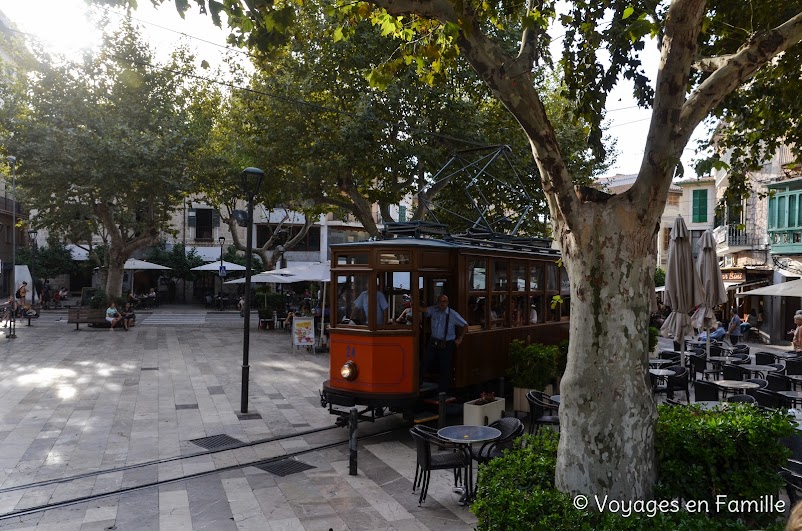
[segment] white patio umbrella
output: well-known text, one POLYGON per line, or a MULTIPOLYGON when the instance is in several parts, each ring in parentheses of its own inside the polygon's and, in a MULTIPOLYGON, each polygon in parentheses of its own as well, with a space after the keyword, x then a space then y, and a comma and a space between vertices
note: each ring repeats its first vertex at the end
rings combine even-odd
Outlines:
MULTIPOLYGON (((193 271, 211 271, 218 272, 221 264, 219 260, 207 263, 201 266, 198 266, 191 269, 193 271)), ((223 261, 222 264, 225 267, 226 271, 242 271, 246 270, 246 267, 239 264, 234 263, 226 261, 223 261)))
MULTIPOLYGON (((137 259, 129 258, 125 263, 123 267, 124 270, 170 270, 171 268, 166 266, 137 259)), ((131 287, 132 291, 134 287, 134 281, 132 276, 131 287)))
MULTIPOLYGON (((251 276, 251 283, 291 283, 299 281, 291 277, 283 275, 276 275, 264 273, 251 276)), ((225 284, 245 284, 245 279, 243 278, 226 281, 225 284)))
POLYGON ((723 282, 716 250, 716 242, 711 230, 706 230, 699 239, 700 252, 697 258, 696 266, 702 283, 704 298, 703 302, 692 316, 692 323, 695 328, 705 329, 706 333, 706 355, 710 355, 710 327, 714 325, 716 320, 713 308, 727 301, 727 294, 723 282))
POLYGON ((128 270, 167 270, 172 269, 169 267, 160 265, 160 264, 153 263, 142 260, 130 258, 125 262, 123 269, 128 270))
POLYGON ((326 289, 331 277, 330 267, 331 267, 330 261, 302 264, 295 266, 290 266, 265 273, 278 273, 285 274, 294 279, 292 282, 306 281, 321 282, 323 283, 321 306, 321 324, 320 335, 318 341, 319 346, 322 341, 325 328, 325 319, 324 319, 326 303, 326 289))
POLYGON ((689 232, 681 215, 675 219, 671 232, 666 272, 665 295, 665 301, 671 307, 672 311, 661 328, 661 332, 664 337, 673 336, 681 345, 682 357, 684 361, 684 340, 686 335, 692 334, 693 330, 689 313, 704 302, 701 281, 693 259, 689 232))

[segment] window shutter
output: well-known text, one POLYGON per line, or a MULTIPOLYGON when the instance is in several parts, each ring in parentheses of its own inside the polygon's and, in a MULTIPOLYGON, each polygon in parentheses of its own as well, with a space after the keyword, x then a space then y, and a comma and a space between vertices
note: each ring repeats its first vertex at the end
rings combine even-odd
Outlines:
POLYGON ((212 227, 216 228, 220 227, 220 214, 218 210, 213 210, 212 213, 212 227))
POLYGON ((191 207, 188 211, 188 221, 187 219, 188 226, 194 228, 196 225, 196 209, 192 208, 191 207))
POLYGON ((399 206, 399 211, 398 222, 406 222, 406 206, 401 205, 403 206, 399 206))

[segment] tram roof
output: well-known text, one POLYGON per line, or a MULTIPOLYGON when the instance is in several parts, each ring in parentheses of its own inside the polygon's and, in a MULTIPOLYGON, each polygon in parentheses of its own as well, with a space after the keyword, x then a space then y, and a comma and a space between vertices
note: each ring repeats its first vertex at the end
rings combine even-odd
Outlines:
POLYGON ((506 242, 470 239, 463 239, 457 235, 448 240, 431 238, 409 237, 401 237, 379 240, 373 240, 332 244, 332 249, 370 249, 386 247, 400 248, 409 247, 419 248, 421 247, 448 250, 458 249, 481 252, 510 253, 542 256, 551 258, 560 256, 559 250, 541 246, 532 246, 506 242))

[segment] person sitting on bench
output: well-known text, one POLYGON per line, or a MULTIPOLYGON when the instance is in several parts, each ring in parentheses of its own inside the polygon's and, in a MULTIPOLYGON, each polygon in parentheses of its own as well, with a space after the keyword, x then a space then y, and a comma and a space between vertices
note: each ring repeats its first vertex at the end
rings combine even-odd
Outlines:
POLYGON ((110 331, 113 331, 115 327, 122 319, 122 317, 116 308, 116 304, 113 300, 109 302, 109 306, 106 311, 106 321, 110 323, 111 325, 110 331))

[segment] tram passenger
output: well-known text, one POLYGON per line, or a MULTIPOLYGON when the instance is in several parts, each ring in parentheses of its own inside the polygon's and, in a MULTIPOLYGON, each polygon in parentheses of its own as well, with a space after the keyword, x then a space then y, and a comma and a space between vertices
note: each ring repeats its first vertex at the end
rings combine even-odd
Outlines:
POLYGON ((446 392, 451 380, 454 348, 461 344, 467 329, 467 321, 448 305, 449 301, 447 295, 441 294, 438 298, 436 306, 422 307, 421 311, 431 319, 431 335, 427 344, 420 378, 421 384, 426 373, 437 363, 439 374, 439 392, 446 392), (456 333, 459 327, 459 334, 456 333))
MULTIPOLYGON (((352 319, 358 324, 367 324, 369 303, 368 296, 368 290, 364 290, 353 303, 355 310, 361 310, 361 314, 364 315, 364 322, 360 322, 362 318, 354 318, 354 314, 352 312, 352 319)), ((377 290, 376 325, 383 325, 385 322, 385 311, 389 308, 389 304, 383 292, 377 290)))

